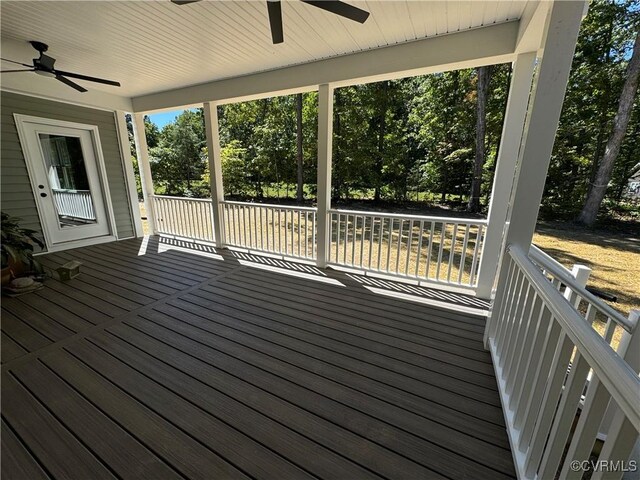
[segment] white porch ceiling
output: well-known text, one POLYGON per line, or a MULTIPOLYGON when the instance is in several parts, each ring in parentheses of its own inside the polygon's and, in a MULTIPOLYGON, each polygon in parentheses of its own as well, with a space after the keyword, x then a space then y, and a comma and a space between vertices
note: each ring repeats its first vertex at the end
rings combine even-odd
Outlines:
POLYGON ((318 60, 519 19, 527 6, 528 1, 354 1, 348 2, 371 12, 371 16, 363 26, 297 1, 283 1, 284 44, 271 44, 265 1, 206 1, 178 7, 169 1, 4 1, 0 2, 2 56, 29 63, 36 53, 28 44, 28 40, 44 41, 50 48, 48 54, 57 59, 56 66, 61 69, 121 81, 121 88, 90 84, 90 88, 128 97, 133 97, 318 60))

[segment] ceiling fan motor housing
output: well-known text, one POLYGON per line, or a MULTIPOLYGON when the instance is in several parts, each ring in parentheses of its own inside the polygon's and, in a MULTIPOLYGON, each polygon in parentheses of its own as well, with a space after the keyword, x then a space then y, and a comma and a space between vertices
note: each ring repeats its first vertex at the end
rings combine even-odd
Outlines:
POLYGON ((44 54, 40 54, 42 55, 37 59, 33 59, 34 67, 37 69, 49 70, 47 71, 53 70, 54 66, 56 60, 55 59, 44 54))

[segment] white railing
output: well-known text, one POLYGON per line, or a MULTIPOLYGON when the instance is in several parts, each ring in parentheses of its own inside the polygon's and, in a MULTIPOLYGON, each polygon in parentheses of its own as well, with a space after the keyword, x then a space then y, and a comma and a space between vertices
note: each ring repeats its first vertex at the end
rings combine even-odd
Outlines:
POLYGON ((474 287, 477 282, 477 272, 481 257, 486 220, 434 217, 341 210, 330 210, 330 240, 329 263, 431 282, 474 287))
POLYGON ((59 215, 65 216, 77 219, 88 220, 95 220, 96 218, 92 202, 91 194, 89 190, 76 190, 52 189, 54 201, 59 215))
POLYGON ((605 467, 596 468, 591 478, 620 478, 622 463, 627 460, 637 438, 640 423, 638 362, 639 348, 637 338, 631 341, 636 330, 637 315, 632 314, 628 320, 590 293, 572 277, 533 249, 533 260, 518 247, 510 246, 506 257, 507 275, 501 302, 493 308, 491 323, 495 322, 495 332, 489 341, 514 458, 519 478, 548 478, 579 479, 588 465, 601 424, 607 415, 611 416, 606 438, 598 460, 605 467), (601 336, 591 325, 599 313, 607 322, 601 336), (624 330, 616 352, 611 345, 617 328, 624 330), (613 476, 611 468, 621 469, 613 476), (582 409, 576 423, 576 416, 581 405, 582 409))
POLYGON ((295 258, 316 259, 316 208, 240 202, 224 201, 221 206, 223 219, 226 245, 246 248, 250 250, 274 253, 295 258))
POLYGON ((634 328, 632 322, 585 288, 584 282, 577 282, 573 273, 546 253, 533 244, 529 252, 529 257, 556 288, 563 291, 564 295, 595 330, 617 351, 625 343, 620 341, 623 336, 634 328), (614 328, 609 339, 604 336, 606 329, 613 322, 614 328))
POLYGON ((155 228, 158 233, 209 242, 214 242, 212 223, 212 204, 211 199, 197 199, 178 197, 154 195, 152 199, 155 217, 155 228))
MULTIPOLYGON (((328 263, 422 281, 475 288, 487 222, 483 220, 422 216, 343 210, 330 210, 328 216, 330 237, 328 263)), ((244 248, 252 251, 272 253, 294 258, 315 259, 318 247, 317 230, 317 208, 230 201, 224 201, 220 203, 222 224, 223 245, 244 248)), ((212 200, 153 195, 152 199, 157 233, 213 242, 212 200)))

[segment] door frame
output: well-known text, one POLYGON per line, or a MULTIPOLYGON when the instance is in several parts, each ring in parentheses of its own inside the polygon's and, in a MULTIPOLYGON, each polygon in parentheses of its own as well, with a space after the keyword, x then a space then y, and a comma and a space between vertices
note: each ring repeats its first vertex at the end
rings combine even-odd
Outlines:
POLYGON ((102 147, 100 139, 98 126, 35 116, 14 113, 14 118, 24 159, 26 165, 35 203, 45 242, 46 248, 48 252, 60 251, 69 249, 117 240, 115 232, 115 218, 108 182, 102 147), (106 218, 109 233, 105 235, 55 244, 52 241, 52 236, 46 221, 43 221, 43 215, 38 200, 34 197, 37 193, 37 183, 31 162, 35 152, 30 151, 25 127, 25 123, 34 123, 57 127, 73 128, 88 131, 91 135, 99 181, 102 192, 107 219, 106 218))

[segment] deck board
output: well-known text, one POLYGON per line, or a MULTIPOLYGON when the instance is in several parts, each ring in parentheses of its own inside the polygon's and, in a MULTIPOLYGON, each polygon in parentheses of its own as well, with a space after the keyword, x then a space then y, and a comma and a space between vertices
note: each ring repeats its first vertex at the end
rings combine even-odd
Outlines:
MULTIPOLYGON (((490 358, 482 346, 483 316, 430 306, 422 299, 447 297, 424 288, 374 284, 390 293, 414 291, 420 302, 379 294, 356 276, 266 258, 247 265, 253 257, 194 245, 201 253, 165 248, 189 244, 151 237, 146 243, 130 240, 47 255, 42 260, 49 270, 73 258, 82 260, 81 276, 67 283, 47 279, 45 290, 3 302, 2 408, 3 420, 3 476, 16 479, 32 471, 32 478, 114 478, 348 478, 501 479, 515 476, 490 358)), ((472 300, 460 298, 458 303, 475 304, 472 300)))
POLYGON ((49 478, 41 467, 25 447, 10 429, 4 420, 2 420, 0 437, 1 441, 2 462, 0 462, 0 476, 6 480, 19 480, 23 479, 38 480, 45 480, 49 478))

